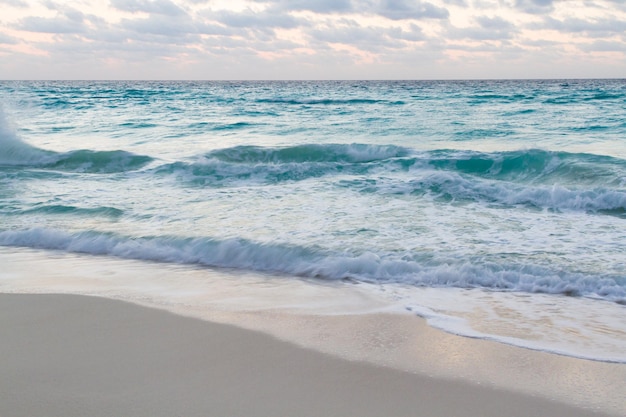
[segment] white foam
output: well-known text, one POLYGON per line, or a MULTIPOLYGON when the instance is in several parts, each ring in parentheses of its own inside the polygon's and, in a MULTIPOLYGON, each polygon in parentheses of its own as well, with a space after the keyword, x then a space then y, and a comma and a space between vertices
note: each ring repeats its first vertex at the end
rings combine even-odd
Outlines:
POLYGON ((489 262, 484 259, 466 260, 443 259, 437 262, 414 259, 390 258, 386 255, 369 252, 358 255, 347 253, 336 253, 300 246, 260 243, 242 239, 179 238, 170 236, 144 237, 123 236, 109 233, 87 232, 71 233, 53 229, 35 228, 27 230, 14 230, 0 231, 0 245, 60 250, 72 253, 84 253, 96 255, 110 255, 122 258, 232 268, 255 272, 268 272, 331 280, 352 279, 363 282, 401 284, 424 286, 512 290, 533 293, 547 293, 584 295, 615 301, 626 300, 626 287, 619 277, 610 275, 596 276, 552 270, 544 266, 524 264, 503 265, 489 262))
POLYGON ((626 363, 626 322, 622 319, 626 313, 626 306, 615 303, 574 297, 557 296, 544 294, 527 294, 515 292, 499 292, 445 288, 414 288, 389 285, 387 290, 404 303, 408 309, 425 318, 431 326, 457 335, 495 341, 525 348, 586 359, 622 363, 626 363))
POLYGON ((469 200, 473 201, 514 206, 519 205, 527 205, 545 209, 569 211, 596 211, 626 210, 626 191, 618 189, 603 188, 579 189, 557 185, 537 185, 512 183, 475 177, 468 179, 457 173, 427 170, 414 170, 413 174, 420 178, 407 181, 403 178, 390 181, 380 186, 381 192, 392 193, 412 193, 416 192, 429 193, 436 197, 441 196, 457 200, 469 200))

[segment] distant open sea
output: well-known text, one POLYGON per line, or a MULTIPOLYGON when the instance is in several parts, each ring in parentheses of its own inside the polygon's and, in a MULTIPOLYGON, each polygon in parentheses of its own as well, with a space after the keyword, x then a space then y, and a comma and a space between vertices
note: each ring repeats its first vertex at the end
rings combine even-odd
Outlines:
MULTIPOLYGON (((548 80, 544 81, 133 82, 3 81, 0 89, 0 292, 58 292, 64 285, 61 271, 84 259, 125 258, 144 264, 233 271, 262 277, 369 288, 392 301, 402 311, 426 317, 432 325, 454 333, 590 359, 626 363, 626 80, 548 80), (54 289, 27 283, 16 271, 43 254, 51 261, 33 272, 56 275, 54 289)), ((161 284, 148 276, 144 281, 147 295, 161 284)), ((68 292, 91 292, 68 279, 68 292)), ((123 285, 116 284, 115 296, 124 296, 123 285)))

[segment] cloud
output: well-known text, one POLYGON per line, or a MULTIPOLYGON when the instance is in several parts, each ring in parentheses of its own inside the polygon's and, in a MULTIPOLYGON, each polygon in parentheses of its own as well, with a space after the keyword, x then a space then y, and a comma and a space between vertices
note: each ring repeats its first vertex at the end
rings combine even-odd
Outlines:
POLYGON ((400 0, 381 0, 375 9, 377 14, 393 20, 418 19, 447 19, 449 15, 448 9, 436 6, 430 3, 420 1, 400 0))
POLYGON ((0 4, 2 4, 13 7, 18 8, 28 8, 28 4, 24 1, 20 0, 0 0, 0 4))
POLYGON ((618 9, 622 11, 626 12, 626 2, 623 0, 605 0, 612 4, 610 6, 610 7, 618 9))
MULTIPOLYGON (((304 0, 256 0, 257 3, 266 4, 269 10, 281 12, 304 11, 309 11, 320 14, 327 14, 348 13, 358 15, 374 14, 382 16, 392 20, 425 19, 446 19, 449 15, 447 9, 435 5, 421 0, 322 0, 315 1, 304 0)), ((446 2, 451 2, 457 4, 464 3, 464 0, 443 0, 446 2)))
POLYGON ((178 16, 185 15, 186 13, 181 7, 169 0, 109 0, 112 7, 118 10, 134 13, 140 12, 144 13, 155 14, 173 17, 178 16))
POLYGON ((269 28, 294 28, 302 24, 303 20, 297 19, 288 14, 277 14, 266 11, 262 12, 255 12, 249 9, 244 11, 238 12, 223 10, 207 14, 207 16, 226 26, 238 28, 264 29, 269 28))
POLYGON ((389 33, 390 37, 407 41, 413 42, 426 40, 426 36, 423 33, 422 29, 418 26, 414 24, 409 24, 410 31, 405 31, 404 29, 396 27, 389 29, 389 33))
POLYGON ((80 22, 72 21, 63 17, 55 18, 45 18, 34 16, 25 18, 15 27, 21 30, 32 32, 49 33, 80 33, 85 30, 84 25, 80 22))
POLYGON ((515 0, 514 7, 519 10, 531 14, 544 14, 553 11, 553 0, 515 0))
POLYGON ((18 42, 18 40, 17 39, 13 37, 0 32, 0 44, 8 45, 17 44, 18 42))
POLYGON ((531 27, 538 29, 548 29, 566 33, 583 33, 593 37, 600 37, 609 36, 613 34, 623 35, 626 31, 626 20, 614 18, 606 18, 589 20, 585 20, 577 18, 568 18, 560 20, 549 17, 543 19, 542 23, 531 25, 531 27))
POLYGON ((57 16, 52 18, 47 18, 36 16, 29 16, 22 19, 19 22, 15 27, 18 29, 31 32, 50 33, 62 34, 73 33, 82 33, 86 31, 85 16, 80 12, 74 9, 67 9, 67 10, 57 13, 57 16))
POLYGON ((347 12, 351 12, 355 11, 355 8, 350 0, 319 0, 315 1, 305 0, 257 0, 257 2, 267 4, 269 9, 282 12, 297 11, 310 11, 315 13, 324 14, 347 12))
POLYGON ((213 35, 228 36, 235 33, 223 25, 210 22, 204 17, 191 14, 186 10, 167 0, 155 1, 135 0, 127 2, 126 0, 113 0, 112 4, 119 10, 134 13, 146 13, 147 17, 125 18, 107 29, 105 37, 98 39, 116 42, 136 42, 147 43, 183 45, 187 43, 192 47, 201 40, 201 35, 213 35))
POLYGON ((138 34, 146 34, 157 35, 173 39, 179 38, 198 33, 198 29, 190 19, 182 18, 176 19, 163 15, 150 15, 149 17, 141 19, 123 19, 118 26, 128 31, 138 34))
POLYGON ((581 45, 580 49, 587 52, 617 52, 626 53, 626 43, 624 42, 599 40, 588 44, 581 45))
POLYGON ((419 27, 413 25, 411 31, 406 31, 399 27, 391 28, 383 27, 361 26, 357 23, 353 21, 344 21, 340 27, 336 25, 315 29, 307 33, 316 41, 325 43, 351 45, 365 51, 375 52, 385 49, 391 49, 402 48, 405 46, 404 41, 414 41, 423 40, 424 38, 419 27))
POLYGON ((512 38, 518 31, 515 25, 508 21, 500 17, 495 17, 479 16, 474 19, 477 25, 465 28, 450 28, 449 33, 451 38, 458 39, 468 39, 480 41, 488 41, 507 40, 512 38))
POLYGON ((508 30, 514 28, 513 24, 498 16, 494 17, 480 16, 475 18, 476 21, 482 28, 490 30, 494 30, 496 31, 505 29, 508 30))

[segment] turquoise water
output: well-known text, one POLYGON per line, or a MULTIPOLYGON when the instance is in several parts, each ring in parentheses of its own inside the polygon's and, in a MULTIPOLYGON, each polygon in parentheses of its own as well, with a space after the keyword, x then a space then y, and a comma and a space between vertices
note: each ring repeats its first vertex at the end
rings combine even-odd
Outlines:
MULTIPOLYGON (((626 301, 626 82, 622 80, 558 81, 349 82, 0 82, 0 245, 236 270, 326 281, 346 281, 412 289, 474 289, 479 292, 550 296, 607 305, 622 315, 626 301)), ((421 312, 419 302, 399 298, 409 310, 421 312)), ((617 350, 623 346, 623 333, 616 333, 617 350)))

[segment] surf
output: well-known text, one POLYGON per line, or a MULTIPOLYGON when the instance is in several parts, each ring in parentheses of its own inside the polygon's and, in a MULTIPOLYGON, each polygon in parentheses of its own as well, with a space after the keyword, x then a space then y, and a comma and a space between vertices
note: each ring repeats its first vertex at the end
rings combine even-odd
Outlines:
POLYGON ((387 283, 426 287, 480 288, 489 290, 555 294, 590 297, 626 304, 626 277, 618 275, 597 275, 554 269, 548 266, 529 263, 501 262, 483 257, 446 258, 441 260, 422 254, 414 258, 391 253, 355 252, 334 252, 323 248, 301 245, 261 242, 240 238, 219 239, 207 237, 157 236, 127 236, 116 233, 91 231, 71 232, 47 228, 0 231, 0 245, 25 247, 95 255, 107 255, 121 258, 170 263, 198 265, 214 268, 225 268, 282 274, 324 280, 349 280, 380 284, 387 283))
POLYGON ((0 166, 11 167, 27 167, 70 172, 105 173, 123 172, 142 168, 154 160, 152 157, 135 154, 124 150, 98 151, 86 149, 66 152, 58 152, 42 149, 29 144, 19 137, 14 126, 9 122, 5 113, 0 106, 0 166))
POLYGON ((626 161, 611 156, 532 149, 484 153, 471 151, 442 150, 424 151, 392 145, 353 144, 308 144, 280 147, 240 146, 221 148, 183 160, 158 166, 151 171, 158 176, 172 176, 181 181, 181 185, 198 187, 259 186, 303 181, 318 177, 333 186, 368 194, 429 196, 442 202, 456 203, 469 202, 507 207, 524 207, 548 210, 579 211, 623 217, 626 213, 626 161))

